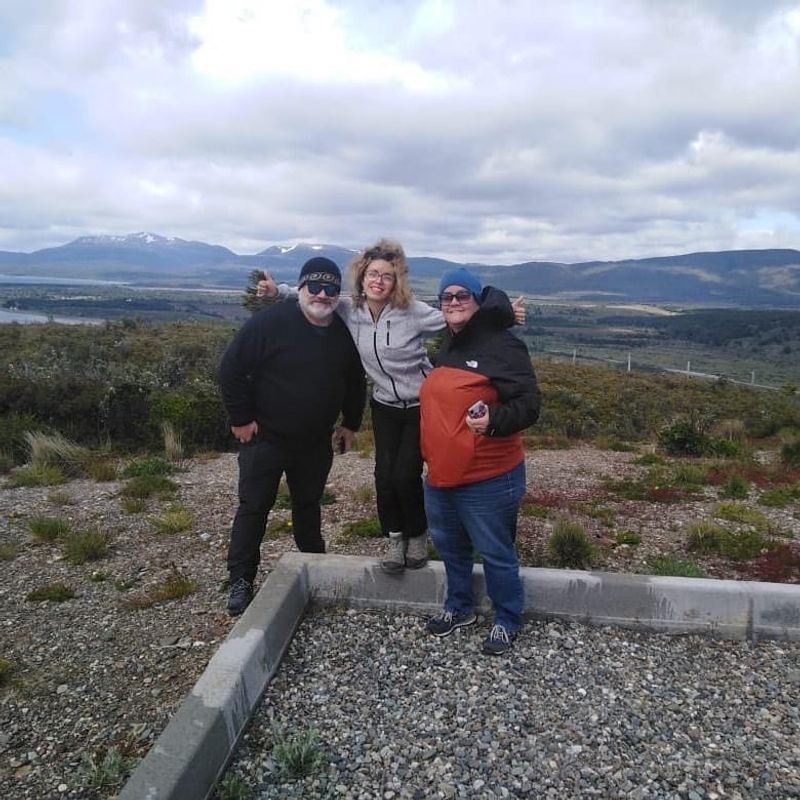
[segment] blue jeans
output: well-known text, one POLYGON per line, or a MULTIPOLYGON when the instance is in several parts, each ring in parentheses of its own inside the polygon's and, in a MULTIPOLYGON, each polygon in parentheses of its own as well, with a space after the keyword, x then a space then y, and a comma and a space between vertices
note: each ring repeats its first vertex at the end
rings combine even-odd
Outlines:
POLYGON ((500 624, 515 633, 521 626, 524 595, 515 545, 518 508, 525 490, 525 470, 523 461, 518 466, 499 476, 475 483, 449 488, 437 488, 425 483, 425 501, 430 533, 436 548, 444 563, 447 577, 447 594, 444 609, 458 613, 468 613, 474 610, 474 598, 472 586, 473 550, 482 556, 487 592, 494 606, 495 624, 500 624))

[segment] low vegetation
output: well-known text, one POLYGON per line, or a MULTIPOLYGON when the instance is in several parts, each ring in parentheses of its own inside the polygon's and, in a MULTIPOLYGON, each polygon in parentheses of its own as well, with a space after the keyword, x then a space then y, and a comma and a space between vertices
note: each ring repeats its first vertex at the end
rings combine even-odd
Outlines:
POLYGON ((76 596, 74 590, 70 587, 60 582, 55 582, 37 588, 29 592, 26 596, 26 600, 33 602, 41 602, 45 601, 54 602, 63 602, 72 599, 76 596))

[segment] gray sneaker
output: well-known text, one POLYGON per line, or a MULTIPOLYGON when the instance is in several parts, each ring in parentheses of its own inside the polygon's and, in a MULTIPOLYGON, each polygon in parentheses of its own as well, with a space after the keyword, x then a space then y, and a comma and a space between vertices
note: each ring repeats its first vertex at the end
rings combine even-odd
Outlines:
POLYGON ((445 610, 437 616, 429 619, 427 623, 427 628, 428 632, 438 637, 444 637, 449 635, 457 628, 474 624, 477 619, 475 612, 461 613, 445 610))
POLYGON ((426 565, 428 561, 427 542, 427 534, 424 533, 416 537, 410 538, 407 542, 407 548, 405 556, 405 566, 410 569, 418 569, 426 565))
POLYGON ((390 532, 386 555, 384 559, 380 561, 380 567, 385 573, 395 574, 403 571, 405 567, 405 554, 407 543, 403 538, 402 532, 390 532))
POLYGON ((518 633, 509 631, 506 627, 500 624, 495 624, 484 641, 482 647, 482 653, 490 655, 502 655, 508 652, 511 648, 518 633))

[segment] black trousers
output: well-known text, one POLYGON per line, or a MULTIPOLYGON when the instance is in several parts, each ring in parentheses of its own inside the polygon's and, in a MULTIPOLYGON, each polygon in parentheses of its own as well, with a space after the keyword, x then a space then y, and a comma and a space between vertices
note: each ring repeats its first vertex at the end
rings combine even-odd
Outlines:
POLYGON ((422 481, 423 462, 420 447, 420 407, 396 408, 371 400, 372 421, 375 444, 375 480, 378 515, 384 533, 402 531, 404 538, 414 538, 424 533, 427 528, 422 481))
POLYGON ((329 439, 299 451, 287 451, 259 438, 239 447, 239 505, 234 518, 227 560, 227 565, 232 585, 240 578, 253 582, 260 562, 260 547, 264 536, 268 515, 274 504, 282 475, 285 473, 291 499, 291 509, 294 539, 300 552, 325 553, 325 543, 321 535, 321 519, 320 502, 332 462, 332 447, 329 439))

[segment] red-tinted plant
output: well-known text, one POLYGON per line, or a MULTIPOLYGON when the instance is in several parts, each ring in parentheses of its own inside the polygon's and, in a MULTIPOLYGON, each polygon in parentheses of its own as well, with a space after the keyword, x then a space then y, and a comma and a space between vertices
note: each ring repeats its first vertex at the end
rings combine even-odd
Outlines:
POLYGON ((800 583, 800 545, 794 544, 780 544, 753 561, 742 566, 741 570, 754 580, 781 583, 800 583))

